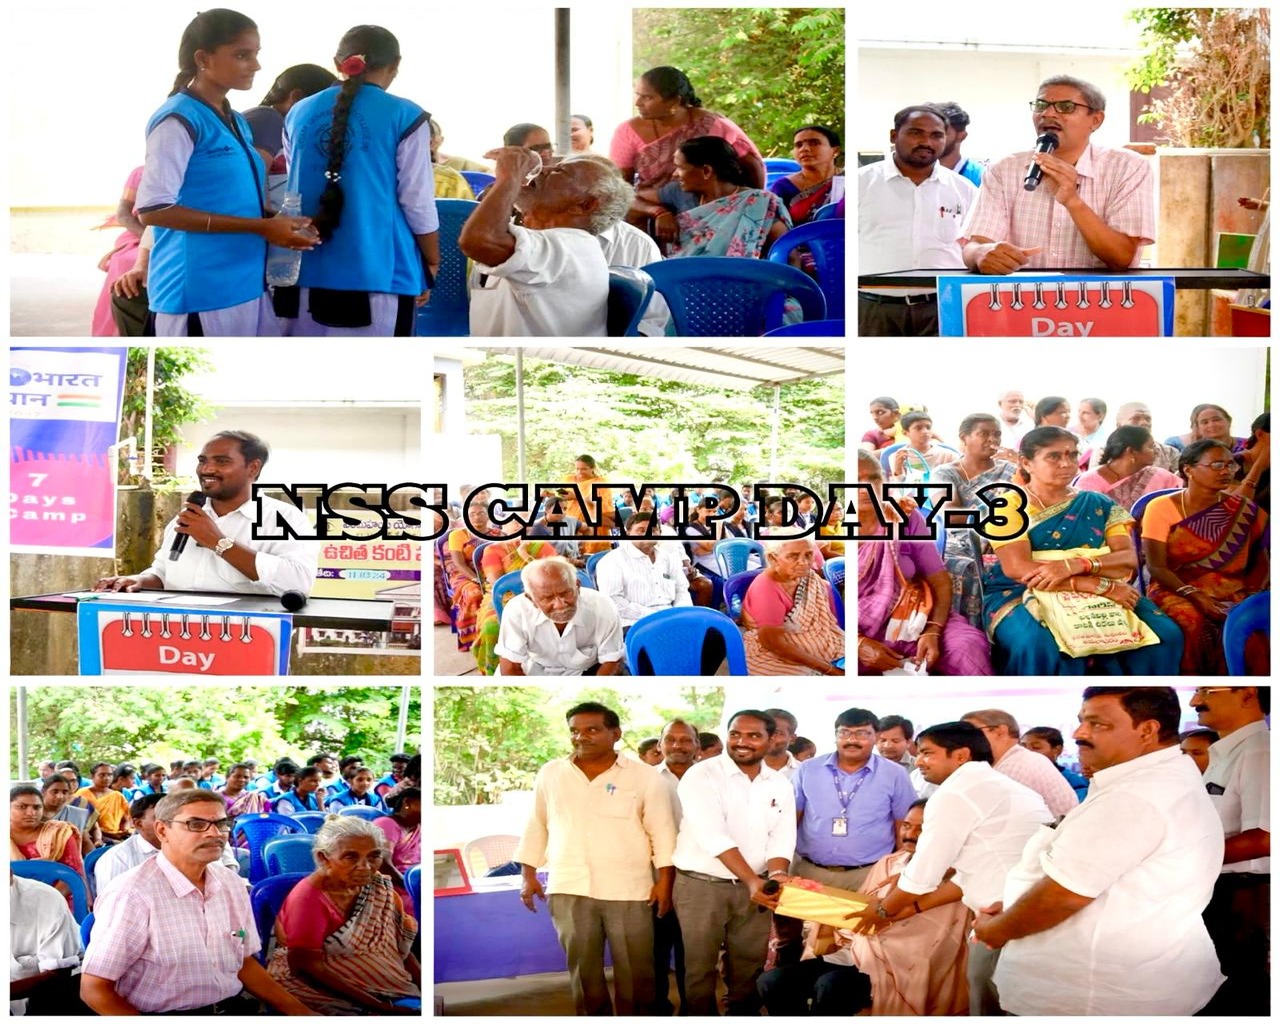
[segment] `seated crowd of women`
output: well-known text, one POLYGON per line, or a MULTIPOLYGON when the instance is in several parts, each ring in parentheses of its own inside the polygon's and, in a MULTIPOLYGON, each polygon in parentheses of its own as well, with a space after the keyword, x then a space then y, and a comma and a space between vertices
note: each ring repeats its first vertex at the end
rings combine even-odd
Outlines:
MULTIPOLYGON (((870 408, 877 427, 862 437, 858 477, 861 482, 916 481, 950 485, 952 498, 941 509, 974 510, 989 519, 989 505, 1011 485, 1022 492, 1029 529, 1019 535, 997 536, 1018 527, 989 528, 990 540, 969 529, 947 529, 942 547, 932 541, 861 542, 858 546, 858 661, 862 674, 925 671, 938 674, 1225 674, 1222 626, 1234 605, 1269 588, 1269 415, 1260 416, 1247 439, 1230 436, 1230 417, 1217 405, 1201 405, 1191 414, 1191 431, 1160 446, 1144 426, 1122 425, 1105 436, 1089 458, 1081 434, 1043 420, 1069 418, 1068 402, 1055 397, 1038 404, 1038 424, 1021 436, 1016 453, 1002 446, 1002 420, 995 414, 975 413, 961 420, 955 450, 937 444, 927 412, 903 412, 892 398, 877 398, 870 408), (1161 447, 1172 450, 1174 473, 1155 464, 1161 447)), ((1242 655, 1249 674, 1265 674, 1270 666, 1264 634, 1248 638, 1242 655)), ((877 523, 870 496, 859 493, 859 523, 877 523)), ((909 533, 928 534, 919 510, 911 512, 909 533)))

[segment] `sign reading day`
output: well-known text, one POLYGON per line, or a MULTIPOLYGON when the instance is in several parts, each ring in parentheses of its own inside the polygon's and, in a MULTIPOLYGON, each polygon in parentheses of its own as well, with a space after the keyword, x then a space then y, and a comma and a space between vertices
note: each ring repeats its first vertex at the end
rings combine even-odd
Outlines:
POLYGON ((1036 272, 1010 275, 938 275, 940 336, 959 337, 992 336, 1042 338, 1125 337, 1173 336, 1174 288, 1172 278, 1129 278, 1036 272))

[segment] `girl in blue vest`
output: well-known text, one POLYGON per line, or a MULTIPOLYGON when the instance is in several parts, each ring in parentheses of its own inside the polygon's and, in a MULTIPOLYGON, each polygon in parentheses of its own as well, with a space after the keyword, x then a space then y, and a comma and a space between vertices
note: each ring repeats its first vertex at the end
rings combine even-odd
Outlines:
POLYGON ((298 771, 293 788, 275 801, 272 808, 275 812, 292 815, 307 811, 316 811, 325 810, 324 805, 317 795, 320 779, 320 770, 314 766, 308 766, 298 771))
POLYGON ((234 11, 215 9, 200 13, 186 28, 179 48, 179 71, 170 97, 148 120, 146 160, 136 202, 140 221, 156 229, 148 279, 149 302, 158 336, 255 336, 280 332, 266 295, 264 275, 268 243, 306 251, 318 243, 308 218, 265 216, 265 165, 252 145, 252 135, 244 119, 229 107, 227 91, 250 89, 258 65, 259 37, 254 21, 234 11))
POLYGON ((429 114, 416 104, 386 92, 399 71, 400 47, 394 35, 382 27, 357 25, 342 38, 334 62, 345 81, 297 103, 286 116, 284 146, 289 175, 288 190, 302 193, 302 210, 312 218, 324 246, 303 255, 298 292, 277 289, 276 306, 284 333, 296 336, 412 336, 416 305, 424 303, 440 261, 430 142, 429 114))
POLYGON ((384 812, 388 810, 385 801, 379 796, 371 792, 375 778, 372 769, 360 768, 351 777, 349 790, 327 797, 326 809, 332 810, 349 806, 369 806, 384 812))

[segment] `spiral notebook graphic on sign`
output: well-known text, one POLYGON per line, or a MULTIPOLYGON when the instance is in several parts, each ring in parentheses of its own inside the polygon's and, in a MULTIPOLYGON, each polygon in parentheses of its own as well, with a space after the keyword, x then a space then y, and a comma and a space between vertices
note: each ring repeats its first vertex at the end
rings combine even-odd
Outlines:
POLYGON ((241 675, 270 676, 287 674, 289 648, 292 626, 289 614, 219 611, 205 607, 183 608, 165 604, 162 610, 155 607, 88 601, 77 607, 80 675, 135 674, 182 674, 216 676, 241 675))

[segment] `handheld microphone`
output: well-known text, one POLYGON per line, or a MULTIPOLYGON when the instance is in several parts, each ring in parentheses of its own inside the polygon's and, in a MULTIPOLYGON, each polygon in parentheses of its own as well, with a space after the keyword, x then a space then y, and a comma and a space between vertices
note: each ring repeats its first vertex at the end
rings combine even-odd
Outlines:
MULTIPOLYGON (((169 554, 169 560, 174 561, 178 560, 185 549, 189 539, 189 534, 176 533, 169 554)), ((187 496, 186 501, 203 507, 208 499, 204 492, 196 491, 187 496)))
POLYGON ((280 598, 281 603, 285 610, 291 612, 295 612, 301 609, 307 603, 307 596, 301 592, 291 590, 283 593, 280 598))
MULTIPOLYGON (((1034 153, 1051 153, 1060 145, 1057 134, 1047 130, 1036 139, 1034 153)), ((1024 190, 1033 191, 1039 186, 1043 177, 1043 171, 1041 166, 1033 160, 1029 165, 1023 184, 1024 190)))
MULTIPOLYGON (((781 884, 775 879, 766 879, 760 890, 767 896, 775 896, 781 889, 781 884)), ((757 905, 757 910, 762 913, 768 909, 763 906, 757 905)))

